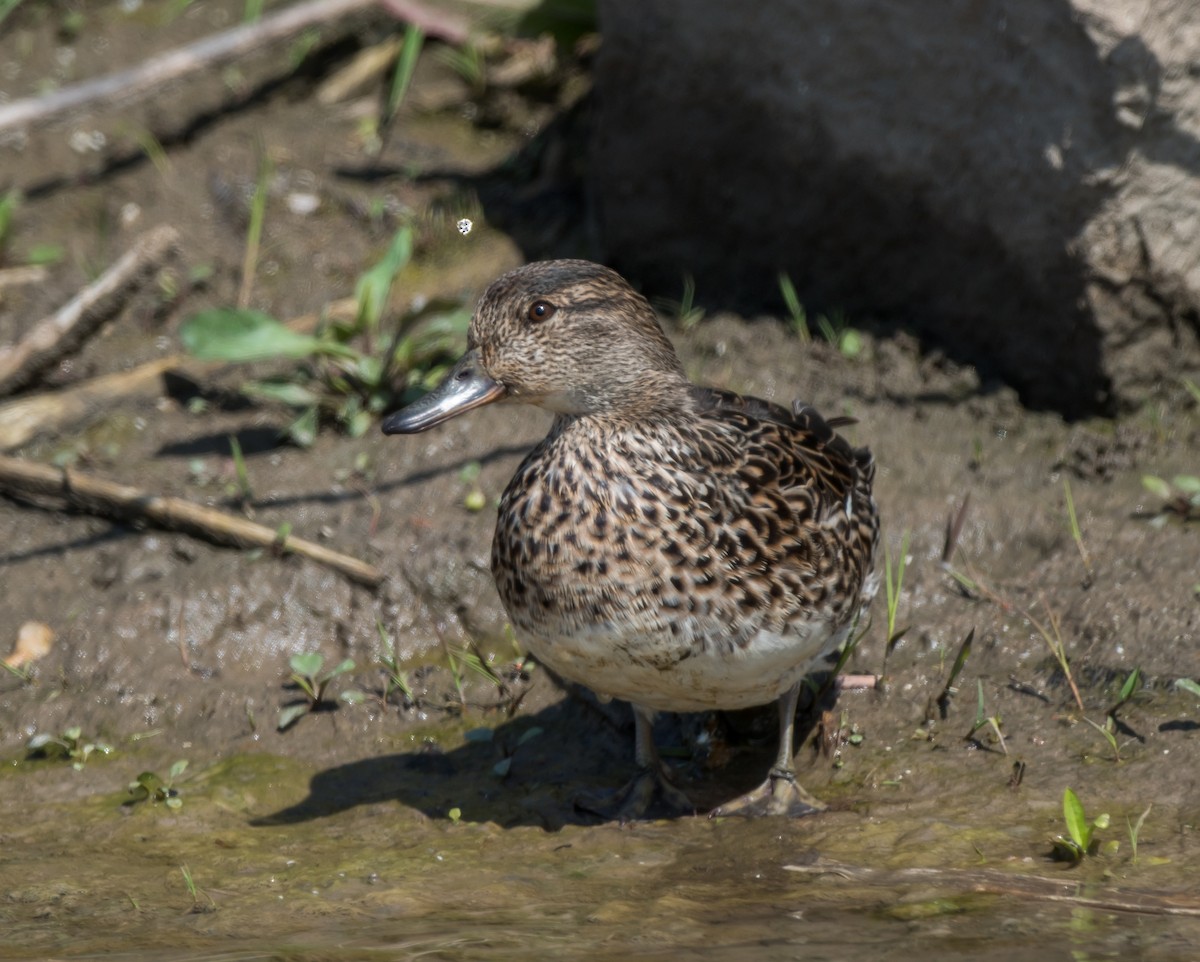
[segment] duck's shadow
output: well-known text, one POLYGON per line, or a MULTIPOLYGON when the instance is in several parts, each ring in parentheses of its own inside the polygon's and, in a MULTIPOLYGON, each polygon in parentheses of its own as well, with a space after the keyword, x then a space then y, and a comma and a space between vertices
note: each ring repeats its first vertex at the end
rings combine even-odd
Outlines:
MULTIPOLYGON (((597 706, 585 697, 566 699, 535 713, 520 716, 493 728, 490 738, 469 739, 458 748, 444 752, 429 744, 410 752, 372 757, 325 769, 312 778, 307 797, 295 804, 250 822, 254 827, 295 824, 330 816, 361 806, 395 802, 432 818, 495 823, 505 827, 532 826, 554 831, 568 825, 593 825, 605 820, 575 807, 574 798, 582 791, 617 788, 633 774, 631 713, 626 705, 597 706)), ((682 747, 699 727, 711 723, 709 716, 662 715, 656 725, 656 741, 678 773, 680 785, 702 813, 753 788, 764 777, 774 751, 773 738, 733 736, 740 744, 716 764, 693 758, 677 763, 676 756, 693 754, 682 747)), ((769 706, 763 716, 767 729, 774 730, 775 709, 769 706)), ((800 718, 797 734, 802 736, 806 722, 800 718)))

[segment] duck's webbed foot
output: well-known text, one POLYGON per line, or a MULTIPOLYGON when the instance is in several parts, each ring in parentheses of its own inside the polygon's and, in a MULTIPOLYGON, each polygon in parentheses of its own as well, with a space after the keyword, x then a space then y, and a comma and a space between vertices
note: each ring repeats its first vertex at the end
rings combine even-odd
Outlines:
POLYGON ((579 809, 606 818, 626 822, 643 818, 653 811, 660 811, 666 815, 695 815, 695 806, 686 795, 672 783, 664 767, 659 763, 654 765, 641 767, 631 780, 615 791, 600 791, 583 793, 575 797, 574 804, 579 809))
POLYGON ((801 817, 822 811, 827 807, 803 788, 790 768, 774 767, 763 784, 746 794, 713 810, 709 817, 732 815, 750 817, 772 815, 776 816, 801 817))
POLYGON ((631 780, 615 792, 609 791, 585 793, 575 798, 575 806, 583 811, 624 822, 643 818, 653 811, 660 811, 665 815, 696 814, 695 806, 673 782, 669 771, 660 759, 653 741, 652 729, 654 712, 636 704, 633 707, 636 730, 635 756, 639 769, 631 780))

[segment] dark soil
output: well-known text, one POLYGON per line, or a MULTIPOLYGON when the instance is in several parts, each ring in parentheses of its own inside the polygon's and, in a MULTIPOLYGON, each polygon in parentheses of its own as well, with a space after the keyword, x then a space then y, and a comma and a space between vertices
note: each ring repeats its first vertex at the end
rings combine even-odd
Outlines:
MULTIPOLYGON (((485 409, 416 439, 349 438, 328 427, 309 451, 281 442, 289 411, 244 401, 235 389, 247 371, 229 367, 198 383, 172 382, 157 401, 117 404, 65 433, 40 437, 17 454, 237 511, 228 436, 237 436, 246 455, 254 518, 375 563, 389 576, 374 592, 306 560, 212 546, 189 536, 99 518, 52 501, 0 498, 0 647, 31 619, 54 629, 53 649, 23 677, 0 673, 0 751, 15 767, 0 783, 1 805, 24 839, 37 838, 41 806, 121 792, 136 773, 187 758, 194 776, 248 755, 290 757, 316 773, 307 789, 287 781, 249 801, 237 824, 299 824, 383 800, 443 822, 453 807, 464 821, 555 829, 589 820, 570 805, 576 789, 620 783, 633 763, 629 712, 557 686, 544 670, 517 671, 520 639, 510 640, 487 566, 495 498, 548 419, 534 409, 485 409), (279 733, 277 713, 296 698, 287 658, 307 651, 357 665, 331 687, 366 692, 364 702, 314 714, 279 733), (59 734, 74 726, 117 749, 76 772, 63 762, 18 763, 32 734, 59 734), (381 634, 391 636, 413 692, 386 691, 381 634), (478 461, 486 508, 468 511, 463 468, 478 461), (461 666, 464 649, 490 659, 499 683, 461 666), (494 727, 490 741, 464 732, 494 727)), ((786 402, 799 395, 827 412, 857 417, 851 436, 875 450, 886 546, 895 561, 906 538, 909 553, 898 620, 909 630, 885 659, 886 607, 882 593, 847 671, 885 674, 884 690, 841 694, 816 749, 818 710, 805 713, 800 777, 846 819, 956 809, 964 819, 1024 826, 996 840, 989 856, 1039 859, 1049 848, 1064 787, 1075 788, 1090 813, 1112 812, 1115 837, 1152 802, 1141 843, 1187 864, 1200 814, 1200 700, 1173 687, 1176 678, 1200 678, 1200 527, 1148 521, 1160 508, 1140 479, 1200 472, 1200 412, 1192 401, 1145 410, 1124 420, 1072 423, 1021 408, 1014 394, 897 337, 866 335, 863 354, 849 359, 821 340, 801 344, 781 319, 713 315, 688 332, 665 320, 695 380, 786 402), (1137 667, 1139 690, 1117 715, 1118 760, 1099 730, 1124 680, 1137 667), (962 639, 973 630, 974 644, 945 715, 936 706, 962 639), (948 522, 970 499, 951 566, 974 585, 966 588, 941 563, 948 522), (1060 632, 1083 711, 1038 627, 1060 632), (1089 566, 1071 537, 1064 483, 1070 482, 1089 566), (1005 736, 975 726, 978 699, 1005 736)), ((178 325, 196 311, 237 299, 250 191, 263 153, 274 168, 253 306, 285 319, 346 296, 406 216, 418 227, 418 257, 398 283, 400 302, 443 294, 473 299, 499 271, 544 253, 587 252, 579 185, 570 179, 585 117, 569 110, 586 78, 578 64, 559 65, 548 82, 477 95, 427 49, 408 105, 376 155, 364 146, 364 120, 378 111, 379 83, 346 102, 319 104, 316 87, 358 47, 389 35, 395 25, 377 17, 329 27, 297 71, 284 50, 253 57, 229 75, 199 77, 131 109, 85 115, 1 146, 2 185, 24 191, 5 259, 18 265, 36 243, 60 243, 66 252, 44 284, 2 291, 0 343, 10 342, 67 299, 154 224, 175 223, 184 237, 171 284, 151 284, 30 392, 52 389, 178 351, 178 325), (103 148, 80 155, 69 144, 75 131, 104 131, 103 148), (162 143, 165 162, 154 164, 136 142, 147 129, 162 143), (291 213, 287 198, 301 192, 321 199, 315 214, 291 213), (461 215, 476 221, 466 238, 452 226, 461 215)), ((117 3, 87 5, 87 26, 71 39, 56 31, 57 6, 32 3, 9 18, 0 41, 9 97, 137 61, 240 17, 241 2, 206 2, 162 26, 159 3, 125 15, 117 3)), ((682 783, 702 806, 733 796, 759 778, 772 750, 768 716, 661 720, 660 743, 675 748, 682 783)))

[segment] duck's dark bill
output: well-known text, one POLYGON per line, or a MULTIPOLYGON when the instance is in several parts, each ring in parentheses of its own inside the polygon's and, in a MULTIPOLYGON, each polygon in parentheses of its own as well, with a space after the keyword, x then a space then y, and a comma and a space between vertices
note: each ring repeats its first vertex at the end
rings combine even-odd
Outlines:
POLYGON ((448 373, 440 385, 419 400, 384 419, 382 429, 385 434, 412 434, 422 432, 467 411, 500 399, 506 394, 504 386, 491 379, 480 369, 477 352, 473 350, 467 353, 448 373))

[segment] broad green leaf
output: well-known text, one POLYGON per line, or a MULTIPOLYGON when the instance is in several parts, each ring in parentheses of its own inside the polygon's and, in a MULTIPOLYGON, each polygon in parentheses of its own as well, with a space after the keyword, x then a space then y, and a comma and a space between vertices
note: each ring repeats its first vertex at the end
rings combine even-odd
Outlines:
POLYGON ((180 337, 186 351, 199 359, 235 362, 244 362, 276 358, 306 358, 322 352, 325 347, 318 338, 293 331, 271 317, 259 311, 220 308, 200 313, 188 319, 181 328, 180 337))
POLYGON ((313 406, 302 413, 286 430, 286 434, 301 448, 310 448, 315 441, 318 425, 318 407, 313 406))
POLYGON ((288 706, 280 711, 279 717, 277 725, 277 730, 283 731, 309 711, 309 705, 304 703, 288 706))
POLYGON ((292 407, 302 408, 313 407, 319 403, 319 396, 301 385, 286 381, 248 381, 241 386, 242 393, 248 396, 279 402, 292 407))
POLYGON ((327 681, 337 676, 354 670, 355 666, 354 660, 350 658, 346 658, 329 672, 326 676, 327 681))
POLYGON ((1140 670, 1136 667, 1129 675, 1124 683, 1120 692, 1119 699, 1122 703, 1129 700, 1135 690, 1140 678, 1140 670))
POLYGON ((376 329, 396 276, 411 260, 413 245, 412 228, 405 226, 397 231, 387 252, 380 261, 361 275, 356 285, 355 296, 358 303, 358 321, 369 329, 376 329))
POLYGON ((1143 475, 1141 479, 1144 488, 1152 494, 1165 501, 1170 499, 1172 495, 1170 485, 1163 479, 1159 477, 1151 475, 1143 475))
POLYGON ((1200 684, 1189 678, 1179 678, 1174 683, 1174 687, 1192 694, 1197 697, 1200 697, 1200 684))
POLYGON ((1173 483, 1175 487, 1186 494, 1193 494, 1200 493, 1200 476, 1179 475, 1173 478, 1173 483))
POLYGON ((170 780, 173 781, 181 775, 188 768, 188 762, 186 759, 182 759, 175 762, 171 767, 169 773, 170 780))
POLYGON ((1090 843, 1091 829, 1086 820, 1083 807, 1076 794, 1068 787, 1064 792, 1063 803, 1064 819, 1070 835, 1072 839, 1082 851, 1086 851, 1090 843))
POLYGON ((319 673, 324 661, 323 656, 318 653, 307 653, 290 656, 289 664, 292 670, 298 674, 310 678, 315 678, 319 673))
POLYGON ((363 703, 366 697, 362 691, 352 689, 340 693, 339 700, 348 705, 357 705, 363 703))

